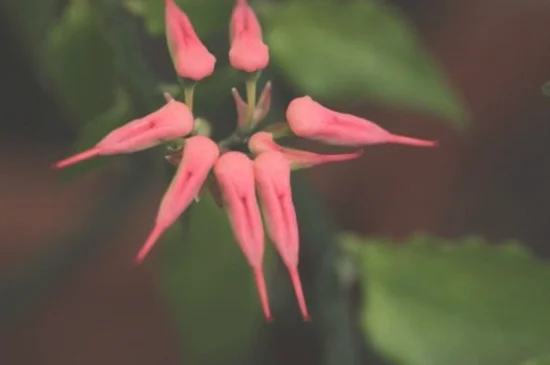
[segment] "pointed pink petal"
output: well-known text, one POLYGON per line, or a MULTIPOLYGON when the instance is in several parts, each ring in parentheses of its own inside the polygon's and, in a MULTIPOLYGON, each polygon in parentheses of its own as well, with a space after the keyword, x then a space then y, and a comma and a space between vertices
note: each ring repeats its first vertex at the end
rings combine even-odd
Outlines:
POLYGON ((253 269, 260 298, 266 319, 271 321, 271 314, 269 308, 267 292, 261 267, 263 262, 264 248, 264 234, 260 211, 257 202, 254 181, 254 170, 252 161, 242 152, 228 152, 220 157, 214 168, 214 172, 224 199, 232 229, 236 239, 249 264, 253 269))
POLYGON ((288 268, 291 279, 299 306, 302 316, 305 321, 310 321, 311 317, 308 311, 307 306, 303 292, 302 286, 299 274, 297 267, 291 267, 293 268, 288 268))
POLYGON ((212 74, 214 70, 216 59, 208 50, 200 40, 197 35, 188 16, 178 6, 173 0, 166 0, 165 7, 166 32, 170 53, 177 73, 182 77, 198 81, 212 74))
POLYGON ((165 105, 156 111, 138 119, 136 119, 114 130, 97 143, 97 147, 101 149, 102 154, 114 154, 129 153, 147 149, 165 141, 186 136, 192 131, 194 124, 194 117, 186 104, 176 101, 170 101, 165 105))
POLYGON ((260 39, 253 37, 246 33, 245 32, 242 36, 236 37, 232 43, 229 54, 229 58, 231 66, 236 69, 251 73, 262 69, 266 68, 269 63, 269 50, 266 44, 260 39))
POLYGON ((290 162, 297 167, 308 167, 320 164, 334 162, 338 162, 357 158, 363 154, 362 149, 352 153, 340 154, 334 154, 324 155, 296 149, 284 147, 273 141, 273 135, 270 133, 262 131, 254 134, 249 140, 249 149, 255 154, 259 154, 264 152, 273 151, 282 153, 287 159, 290 162))
POLYGON ((163 234, 167 227, 161 226, 156 224, 148 237, 145 243, 140 250, 136 257, 135 262, 137 264, 141 264, 145 258, 152 249, 157 241, 158 241, 159 237, 163 234))
POLYGON ((298 262, 298 253, 299 241, 296 214, 293 206, 290 183, 290 164, 282 154, 277 152, 265 152, 256 157, 254 164, 256 182, 269 235, 284 263, 288 266, 297 266, 298 262))
POLYGON ((258 293, 261 303, 265 318, 267 322, 272 322, 273 320, 271 313, 268 296, 265 281, 264 275, 261 267, 255 268, 253 270, 258 293))
POLYGON ((68 166, 99 155, 100 153, 100 149, 96 147, 94 147, 90 149, 82 152, 60 161, 54 164, 52 167, 56 169, 60 169, 68 166))
POLYGON ((168 227, 172 225, 197 197, 208 176, 208 174, 218 157, 219 151, 217 144, 205 136, 195 136, 187 139, 184 146, 179 167, 167 191, 163 197, 158 211, 154 228, 143 247, 139 253, 136 260, 138 262, 142 261, 160 237, 168 227))
POLYGON ((304 138, 309 138, 319 140, 329 144, 340 145, 358 146, 389 143, 393 143, 427 147, 436 145, 436 142, 395 135, 374 123, 363 118, 349 114, 338 112, 325 107, 307 96, 294 99, 289 105, 286 112, 287 120, 292 131, 297 135, 304 138))
POLYGON ((310 152, 287 148, 283 148, 281 152, 293 163, 301 167, 307 167, 326 163, 335 162, 339 162, 358 158, 362 155, 363 151, 361 150, 352 153, 340 154, 332 154, 328 155, 318 154, 310 152))
POLYGON ((423 147, 433 147, 438 145, 438 142, 436 141, 425 140, 408 137, 404 136, 396 135, 391 134, 389 139, 389 143, 391 143, 407 145, 423 147))
POLYGON ((230 63, 233 68, 247 72, 254 72, 266 67, 269 62, 269 53, 267 45, 263 42, 261 26, 252 8, 246 2, 241 1, 236 4, 231 17, 230 30, 231 45, 229 55, 230 63))
POLYGON ((255 159, 255 175, 269 235, 271 239, 289 272, 294 288, 299 306, 304 320, 309 320, 310 316, 308 312, 297 268, 299 257, 299 238, 297 218, 292 199, 290 184, 290 167, 288 162, 282 154, 275 152, 265 152, 255 159))
POLYGON ((252 267, 258 267, 262 266, 264 250, 264 234, 260 211, 257 202, 254 183, 254 174, 252 161, 244 154, 240 152, 227 152, 219 158, 214 169, 214 172, 227 208, 228 213, 232 228, 236 238, 247 260, 252 267))

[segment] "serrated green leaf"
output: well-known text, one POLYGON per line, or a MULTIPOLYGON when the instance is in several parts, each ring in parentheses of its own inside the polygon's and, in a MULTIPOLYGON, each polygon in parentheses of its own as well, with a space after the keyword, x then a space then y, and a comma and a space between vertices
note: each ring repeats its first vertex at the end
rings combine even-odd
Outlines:
POLYGON ((64 12, 61 22, 54 27, 49 35, 49 40, 44 58, 46 72, 49 76, 56 96, 72 118, 78 123, 84 123, 99 115, 112 105, 114 101, 116 86, 115 62, 112 50, 108 41, 102 33, 96 18, 97 14, 88 0, 76 0, 71 2, 64 12))
MULTIPOLYGON (((189 17, 198 35, 202 38, 207 37, 221 27, 229 28, 229 19, 234 0, 175 0, 180 7, 189 17)), ((143 9, 142 15, 148 31, 153 35, 159 35, 164 33, 164 1, 152 0, 141 0, 143 9)))
POLYGON ((550 266, 531 257, 528 252, 516 243, 493 247, 486 245, 478 238, 449 242, 426 236, 419 236, 410 242, 396 245, 380 240, 361 240, 356 238, 354 243, 348 243, 359 262, 364 293, 363 314, 363 327, 375 346, 383 353, 404 365, 516 365, 528 359, 547 354, 550 349, 550 317, 547 312, 550 305, 550 266))
POLYGON ((160 254, 161 276, 164 292, 174 315, 182 340, 182 351, 189 362, 196 364, 225 364, 227 359, 242 351, 249 344, 253 334, 264 321, 251 270, 233 237, 225 212, 216 206, 209 194, 204 193, 199 203, 194 205, 185 233, 180 224, 172 227, 158 249, 160 254))
POLYGON ((289 1, 266 7, 262 12, 266 21, 265 34, 274 63, 291 79, 301 92, 319 99, 346 100, 372 97, 388 105, 431 113, 446 118, 458 126, 463 124, 466 114, 462 104, 435 62, 428 54, 403 16, 395 9, 377 2, 354 2, 344 6, 333 2, 314 2, 289 1))

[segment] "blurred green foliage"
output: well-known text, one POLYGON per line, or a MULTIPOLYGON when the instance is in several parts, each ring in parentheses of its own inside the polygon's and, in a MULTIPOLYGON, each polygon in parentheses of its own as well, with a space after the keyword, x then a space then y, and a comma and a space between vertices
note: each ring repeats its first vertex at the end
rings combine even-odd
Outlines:
POLYGON ((547 82, 543 85, 541 89, 542 89, 543 94, 547 96, 550 96, 550 81, 547 82))
MULTIPOLYGON (((79 125, 89 122, 94 118, 106 111, 113 104, 117 90, 114 53, 105 35, 101 30, 97 11, 89 0, 73 0, 65 9, 59 22, 51 29, 44 57, 44 61, 48 78, 53 86, 54 93, 63 104, 72 120, 79 125)), ((113 126, 105 126, 111 129, 113 126)))
POLYGON ((530 360, 523 363, 520 365, 550 365, 550 355, 541 358, 530 360))
POLYGON ((13 26, 19 36, 24 47, 37 64, 40 58, 44 48, 48 43, 46 40, 52 25, 56 23, 58 10, 61 0, 4 0, 0 7, 3 7, 3 11, 8 14, 13 26))
POLYGON ((405 108, 431 113, 462 126, 467 112, 436 63, 427 52, 402 14, 395 9, 379 2, 354 2, 344 5, 329 1, 321 2, 288 1, 260 8, 266 21, 266 39, 269 45, 274 65, 290 78, 301 92, 323 100, 360 100, 370 96, 392 107, 405 108))
POLYGON ((263 322, 263 317, 251 270, 232 235, 226 213, 216 206, 209 193, 205 191, 202 195, 200 203, 193 206, 185 226, 179 225, 172 227, 160 244, 158 250, 160 255, 163 289, 168 298, 182 338, 182 351, 186 359, 195 364, 226 364, 227 359, 237 356, 254 340, 254 334, 263 322))
POLYGON ((550 266, 531 257, 520 245, 513 243, 495 247, 488 246, 479 238, 468 238, 455 242, 421 235, 399 245, 384 239, 363 239, 347 235, 343 240, 357 258, 364 296, 363 303, 363 327, 370 339, 380 351, 404 365, 517 365, 528 359, 548 354, 550 350, 550 318, 547 314, 550 303, 550 266))
MULTIPOLYGON (((183 9, 189 17, 199 37, 203 38, 211 36, 213 33, 222 31, 229 28, 229 18, 234 4, 233 0, 206 0, 201 1, 193 0, 176 0, 176 3, 183 9)), ((157 35, 164 34, 165 25, 164 20, 164 0, 125 0, 126 7, 132 12, 142 17, 149 33, 153 35, 157 35)))

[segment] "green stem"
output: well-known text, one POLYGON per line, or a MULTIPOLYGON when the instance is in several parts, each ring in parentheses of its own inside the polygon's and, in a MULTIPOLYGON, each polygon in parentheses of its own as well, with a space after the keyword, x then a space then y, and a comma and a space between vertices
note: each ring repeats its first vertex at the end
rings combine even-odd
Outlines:
POLYGON ((193 109, 193 101, 195 84, 193 84, 184 87, 184 98, 185 102, 191 111, 192 113, 193 109))
POLYGON ((256 106, 256 90, 257 78, 254 76, 250 76, 246 82, 247 102, 247 126, 252 126, 254 122, 254 114, 256 106))

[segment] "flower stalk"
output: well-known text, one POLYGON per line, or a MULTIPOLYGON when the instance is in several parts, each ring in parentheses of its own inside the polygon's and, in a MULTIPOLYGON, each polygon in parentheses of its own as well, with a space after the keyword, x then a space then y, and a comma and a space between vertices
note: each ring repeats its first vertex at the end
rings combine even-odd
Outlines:
POLYGON ((246 120, 247 120, 246 127, 252 127, 254 122, 254 117, 256 106, 256 92, 257 78, 254 76, 250 76, 246 82, 247 103, 247 107, 246 120))
POLYGON ((184 86, 184 99, 185 103, 193 113, 194 92, 196 84, 197 83, 192 83, 192 84, 184 86))

